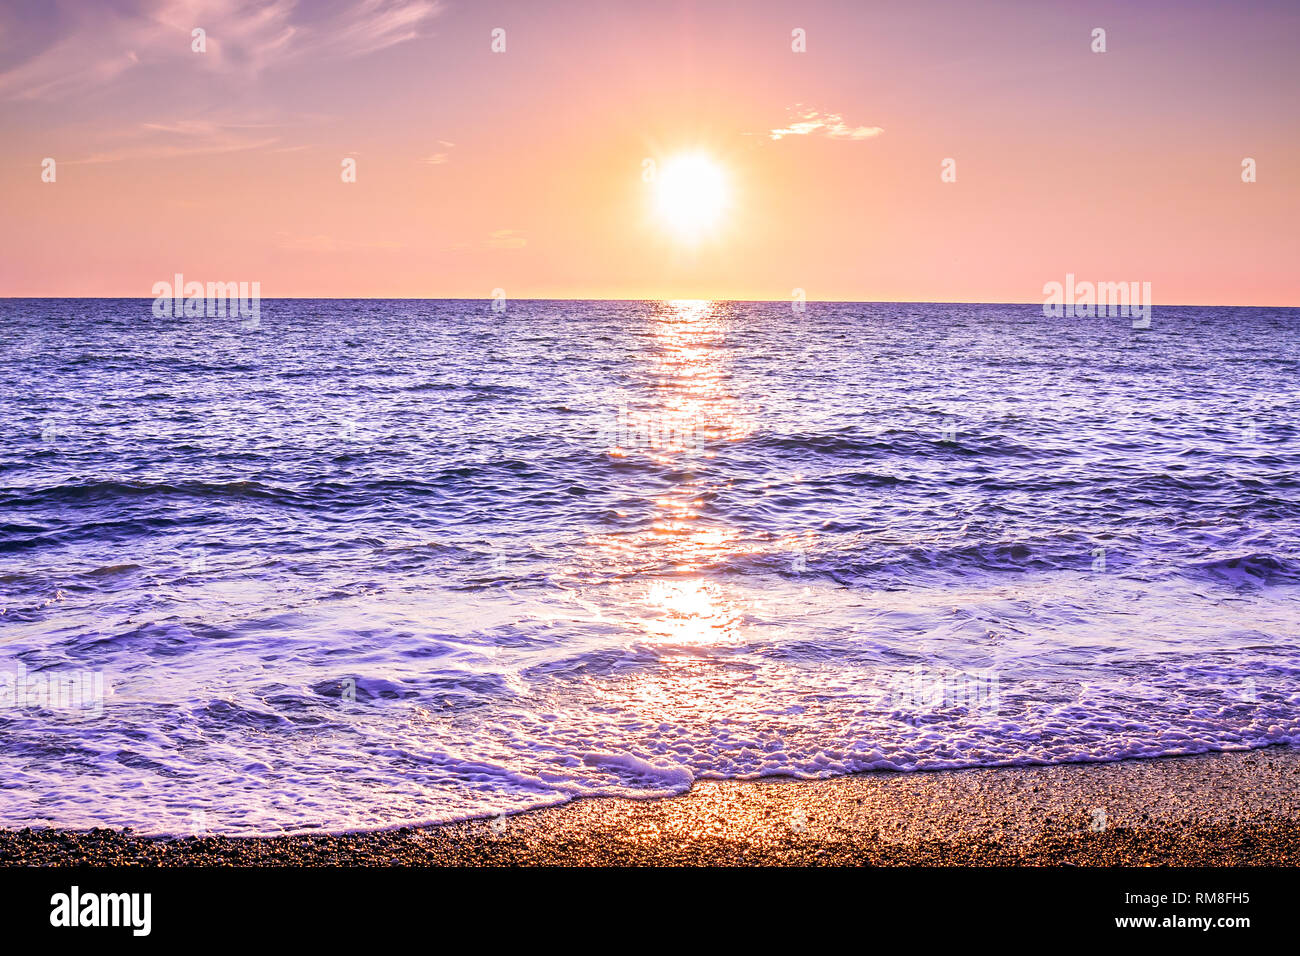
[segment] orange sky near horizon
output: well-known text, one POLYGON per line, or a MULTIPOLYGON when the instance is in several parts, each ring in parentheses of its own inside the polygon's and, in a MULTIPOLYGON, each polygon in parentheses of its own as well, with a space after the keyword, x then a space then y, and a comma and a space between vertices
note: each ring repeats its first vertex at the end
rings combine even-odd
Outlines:
POLYGON ((797 287, 811 300, 1035 302, 1068 272, 1088 281, 1149 281, 1156 304, 1300 305, 1300 135, 1293 111, 1300 98, 1300 11, 1282 3, 1031 4, 779 2, 480 3, 386 0, 340 3, 159 0, 102 7, 91 3, 11 3, 0 15, 0 296, 148 296, 158 280, 260 281, 262 296, 487 298, 499 287, 511 298, 687 298, 788 299, 797 287), (643 180, 644 159, 661 164, 684 152, 706 152, 725 173, 730 200, 715 231, 686 243, 654 217, 654 185, 643 180), (191 28, 206 29, 207 51, 191 52, 191 28), (1258 182, 1242 182, 1243 158, 1257 161, 1258 182), (1093 28, 1106 29, 1107 52, 1091 51, 1093 28), (341 162, 356 159, 356 183, 342 182, 341 162), (56 181, 42 182, 42 158, 56 160, 56 181), (807 52, 792 51, 793 29, 806 30, 807 52), (955 159, 956 182, 941 181, 941 162, 955 159), (492 53, 492 32, 506 30, 506 52, 492 53))

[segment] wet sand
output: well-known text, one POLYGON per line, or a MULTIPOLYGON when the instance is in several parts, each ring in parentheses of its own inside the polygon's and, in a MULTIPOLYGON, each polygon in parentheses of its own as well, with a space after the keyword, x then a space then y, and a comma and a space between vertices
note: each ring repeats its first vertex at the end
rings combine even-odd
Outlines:
POLYGON ((1249 752, 1114 763, 911 773, 869 773, 827 780, 702 781, 683 796, 656 800, 591 799, 493 820, 335 836, 149 839, 118 831, 0 830, 0 865, 293 866, 590 865, 1300 865, 1300 749, 1275 747, 1249 752))

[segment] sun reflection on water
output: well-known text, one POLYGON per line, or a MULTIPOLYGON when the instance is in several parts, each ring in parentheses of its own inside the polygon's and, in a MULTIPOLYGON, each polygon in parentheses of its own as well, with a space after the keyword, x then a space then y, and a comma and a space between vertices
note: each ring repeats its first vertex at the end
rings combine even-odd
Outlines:
POLYGON ((682 581, 658 580, 650 583, 646 592, 646 612, 644 626, 647 637, 656 642, 687 645, 728 643, 737 640, 742 616, 741 609, 733 602, 724 599, 718 586, 698 578, 691 578, 682 581))
POLYGON ((621 458, 638 453, 667 466, 686 456, 714 457, 716 443, 741 440, 753 432, 752 410, 741 405, 727 388, 728 369, 722 360, 728 316, 719 304, 702 300, 685 300, 658 304, 649 329, 655 350, 647 363, 645 388, 630 395, 620 404, 616 446, 610 451, 621 458))
MULTIPOLYGON (((651 355, 644 371, 644 388, 629 398, 632 407, 619 410, 622 416, 618 456, 642 455, 659 464, 690 475, 699 461, 714 457, 718 443, 740 441, 754 432, 753 416, 730 393, 725 341, 729 316, 722 304, 704 300, 677 300, 657 304, 650 318, 651 355)), ((716 478, 690 476, 652 497, 649 527, 627 534, 602 536, 596 543, 604 558, 619 566, 624 581, 648 572, 635 627, 647 641, 704 644, 736 640, 743 610, 726 598, 724 588, 704 575, 712 568, 748 549, 738 532, 709 515, 709 501, 719 486, 716 478)))

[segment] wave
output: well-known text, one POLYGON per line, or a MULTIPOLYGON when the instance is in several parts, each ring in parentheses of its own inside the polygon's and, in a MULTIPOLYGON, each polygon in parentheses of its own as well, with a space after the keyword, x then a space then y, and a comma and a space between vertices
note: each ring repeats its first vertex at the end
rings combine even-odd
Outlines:
POLYGON ((1028 459, 1053 456, 1044 450, 1031 447, 997 434, 979 434, 958 430, 945 436, 942 422, 936 420, 932 425, 913 428, 884 428, 873 430, 842 430, 831 432, 798 432, 794 433, 758 432, 738 442, 740 448, 797 455, 808 454, 829 458, 892 456, 896 457, 963 458, 976 455, 1028 459))
POLYGON ((283 494, 281 490, 254 480, 153 482, 110 480, 73 482, 38 488, 0 492, 0 506, 7 507, 55 506, 67 504, 99 503, 156 497, 229 498, 275 498, 283 494))
POLYGON ((1217 558, 1193 564, 1185 570, 1191 573, 1240 586, 1274 585, 1281 584, 1300 584, 1300 560, 1263 553, 1253 553, 1244 555, 1217 558))

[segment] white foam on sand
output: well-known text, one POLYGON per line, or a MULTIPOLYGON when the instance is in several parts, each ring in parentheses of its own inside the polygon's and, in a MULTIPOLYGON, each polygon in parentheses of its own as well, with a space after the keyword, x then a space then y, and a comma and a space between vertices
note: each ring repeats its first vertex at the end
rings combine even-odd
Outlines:
POLYGON ((326 602, 275 630, 235 627, 166 662, 141 667, 135 654, 102 655, 113 696, 102 717, 43 709, 9 710, 0 762, 0 823, 7 826, 129 826, 147 834, 329 832, 453 821, 552 805, 581 796, 659 797, 684 792, 697 780, 787 775, 812 779, 856 772, 1104 761, 1300 743, 1300 668, 1294 664, 1298 595, 1282 586, 1235 601, 1231 591, 1114 580, 1103 589, 1085 575, 1062 572, 1016 583, 867 593, 818 584, 683 577, 666 589, 630 582, 565 592, 394 593, 326 602))

